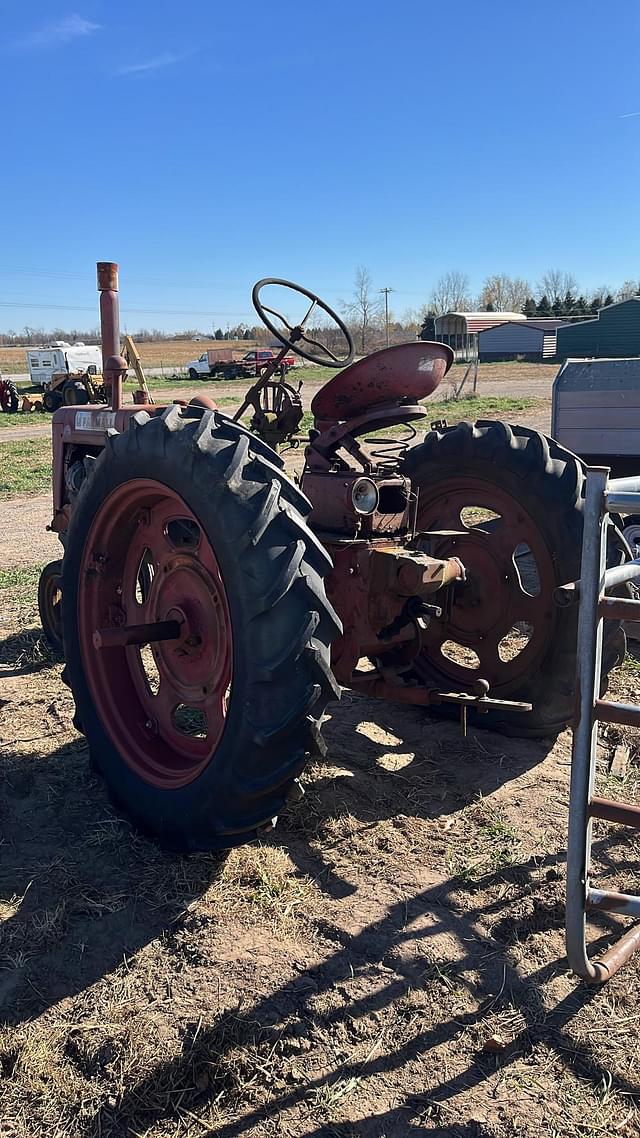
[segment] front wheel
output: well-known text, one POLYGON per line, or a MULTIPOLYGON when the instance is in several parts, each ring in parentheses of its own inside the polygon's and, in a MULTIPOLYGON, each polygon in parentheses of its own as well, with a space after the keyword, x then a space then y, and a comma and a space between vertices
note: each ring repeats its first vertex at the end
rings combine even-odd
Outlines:
POLYGON ((331 562, 305 523, 309 503, 283 473, 277 456, 238 425, 213 411, 172 406, 155 418, 139 411, 127 433, 112 436, 84 483, 71 518, 64 561, 63 623, 68 679, 93 757, 117 803, 138 826, 170 848, 193 851, 229 846, 251 839, 280 811, 308 756, 321 745, 320 727, 326 704, 338 691, 330 671, 329 648, 340 625, 324 594, 323 578, 331 562), (147 565, 146 590, 139 585, 142 566, 147 565))
POLYGON ((87 405, 90 400, 89 394, 83 382, 76 379, 76 381, 69 381, 65 383, 62 392, 63 401, 65 406, 76 406, 87 405))
MULTIPOLYGON (((407 452, 403 470, 418 493, 417 529, 441 535, 431 539, 436 557, 458 556, 467 569, 467 583, 454 589, 454 602, 445 619, 432 621, 423 637, 424 650, 414 663, 414 677, 442 690, 467 689, 479 677, 489 682, 491 697, 532 703, 531 713, 503 712, 497 708, 473 717, 476 724, 514 735, 549 736, 564 728, 573 717, 576 662, 577 607, 558 608, 553 601, 554 588, 580 577, 585 472, 581 461, 552 440, 529 428, 482 420, 430 432, 423 443, 407 452)), ((624 657, 625 637, 618 623, 606 621, 603 655, 603 685, 610 669, 624 657)), ((611 526, 610 562, 623 559, 623 542, 611 526)), ((435 713, 448 714, 444 704, 435 713)))
POLYGON ((42 400, 44 410, 49 413, 53 413, 60 408, 63 404, 62 396, 58 389, 54 390, 48 390, 44 392, 42 400))
POLYGON ((62 634, 61 604, 62 594, 61 588, 62 572, 62 562, 58 560, 47 564, 40 574, 38 589, 38 609, 45 638, 55 653, 62 654, 63 649, 62 634))
POLYGON ((195 381, 205 377, 201 376, 199 372, 195 368, 190 368, 188 374, 190 379, 195 381))

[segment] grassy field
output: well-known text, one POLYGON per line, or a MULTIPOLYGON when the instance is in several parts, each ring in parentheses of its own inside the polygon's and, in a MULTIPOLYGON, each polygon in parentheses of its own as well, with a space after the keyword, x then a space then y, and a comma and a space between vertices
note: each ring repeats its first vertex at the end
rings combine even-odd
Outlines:
POLYGON ((43 493, 51 488, 51 443, 49 437, 5 442, 0 443, 0 498, 23 493, 43 493))
POLYGON ((0 414, 0 433, 5 429, 14 429, 20 427, 37 427, 51 424, 51 414, 44 412, 33 412, 27 415, 19 413, 14 415, 10 414, 0 414))

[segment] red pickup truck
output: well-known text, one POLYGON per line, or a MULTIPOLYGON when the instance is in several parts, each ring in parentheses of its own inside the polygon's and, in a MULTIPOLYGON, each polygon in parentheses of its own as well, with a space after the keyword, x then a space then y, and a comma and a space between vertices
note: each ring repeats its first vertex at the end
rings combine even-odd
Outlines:
MULTIPOLYGON (((228 380, 251 377, 259 374, 262 369, 276 357, 277 353, 272 350, 252 350, 241 356, 238 351, 225 348, 208 349, 197 359, 192 361, 186 365, 190 379, 221 378, 228 380)), ((282 360, 287 371, 296 364, 295 356, 291 352, 282 360)))
MULTIPOLYGON (((243 358, 242 363, 247 366, 247 372, 250 374, 257 374, 269 363, 276 357, 277 352, 270 350, 254 350, 245 354, 243 358)), ((287 370, 295 366, 296 360, 294 355, 291 353, 284 357, 282 362, 287 370)))

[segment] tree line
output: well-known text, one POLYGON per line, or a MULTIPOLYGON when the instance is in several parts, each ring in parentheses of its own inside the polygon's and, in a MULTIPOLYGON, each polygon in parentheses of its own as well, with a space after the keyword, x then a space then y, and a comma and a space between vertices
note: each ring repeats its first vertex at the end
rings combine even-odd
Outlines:
MULTIPOLYGON (((0 333, 0 345, 5 347, 20 346, 30 347, 47 345, 57 340, 73 343, 79 341, 94 343, 100 343, 100 330, 96 327, 87 329, 59 327, 48 329, 42 327, 26 326, 20 331, 11 329, 0 333)), ((221 340, 245 340, 262 342, 265 332, 264 326, 249 326, 242 323, 224 328, 218 328, 210 332, 203 332, 197 328, 189 329, 175 333, 169 333, 160 329, 150 329, 142 328, 130 334, 137 343, 180 340, 192 340, 196 337, 201 338, 221 340)))
POLYGON ((447 312, 485 311, 523 314, 529 318, 587 319, 595 316, 602 307, 640 294, 640 281, 628 279, 618 286, 603 285, 595 288, 581 287, 573 274, 565 270, 549 269, 535 286, 526 279, 501 273, 487 276, 478 295, 472 295, 468 274, 458 270, 449 270, 438 279, 427 301, 417 309, 408 309, 400 319, 390 312, 387 317, 380 294, 368 269, 360 265, 356 271, 352 296, 342 303, 342 312, 355 340, 357 352, 364 353, 382 346, 388 337, 390 343, 411 339, 423 332, 432 337, 434 333, 433 319, 447 312))
POLYGON ((441 276, 434 287, 423 315, 436 316, 449 311, 489 311, 522 313, 528 317, 587 317, 597 314, 599 308, 640 294, 640 281, 630 279, 615 287, 604 285, 588 289, 581 287, 573 274, 564 270, 549 269, 534 287, 527 279, 502 274, 495 274, 487 277, 478 296, 473 298, 467 274, 458 270, 450 270, 441 276))
MULTIPOLYGON (((473 296, 468 275, 460 270, 449 270, 440 276, 425 303, 399 315, 383 303, 381 288, 377 287, 369 270, 362 265, 356 270, 352 295, 338 304, 342 315, 354 338, 357 352, 362 354, 383 346, 416 338, 423 329, 433 335, 433 318, 447 312, 483 311, 521 313, 531 319, 554 317, 579 320, 595 316, 603 306, 640 294, 640 281, 630 279, 617 286, 604 284, 594 288, 581 287, 573 274, 565 270, 549 269, 535 286, 523 278, 500 273, 487 276, 478 295, 473 296)), ((240 323, 204 333, 198 329, 187 329, 178 333, 168 333, 160 329, 140 329, 132 334, 137 342, 193 339, 198 336, 220 340, 247 340, 264 344, 273 339, 263 326, 240 323)), ((97 327, 85 330, 25 326, 21 331, 10 330, 0 334, 0 346, 32 346, 57 340, 99 342, 100 335, 97 327)), ((325 329, 314 330, 331 346, 338 345, 339 333, 325 329)))

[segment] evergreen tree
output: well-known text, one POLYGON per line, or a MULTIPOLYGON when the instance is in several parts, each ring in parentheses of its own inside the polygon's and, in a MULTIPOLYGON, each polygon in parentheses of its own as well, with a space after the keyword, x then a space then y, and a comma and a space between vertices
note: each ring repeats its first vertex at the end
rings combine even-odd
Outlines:
POLYGON ((420 334, 420 338, 424 340, 435 340, 435 320, 433 314, 428 313, 424 316, 420 334))
POLYGON ((576 315, 587 315, 589 312, 589 306, 584 296, 580 295, 577 299, 574 310, 576 315))
POLYGON ((538 313, 537 306, 534 297, 527 297, 522 309, 524 315, 529 319, 534 318, 538 313))
POLYGON ((220 328, 219 328, 215 330, 215 339, 218 340, 223 340, 224 338, 224 334, 222 329, 220 328))
POLYGON ((569 316, 575 313, 576 305, 576 298, 569 287, 565 293, 563 300, 561 302, 562 308, 558 315, 565 315, 569 316))
POLYGON ((495 307, 492 301, 488 301, 485 306, 485 311, 489 312, 493 312, 495 311, 495 307))
POLYGON ((554 302, 552 308, 552 312, 554 316, 559 317, 564 314, 564 302, 559 296, 554 302))
POLYGON ((596 294, 592 300, 589 306, 588 310, 593 316, 597 316, 599 309, 603 306, 602 297, 596 294))
POLYGON ((614 298, 609 292, 604 299, 604 300, 602 304, 603 308, 614 303, 614 298))
POLYGON ((536 315, 543 317, 550 317, 554 314, 548 298, 546 294, 544 294, 537 303, 536 308, 536 315))

